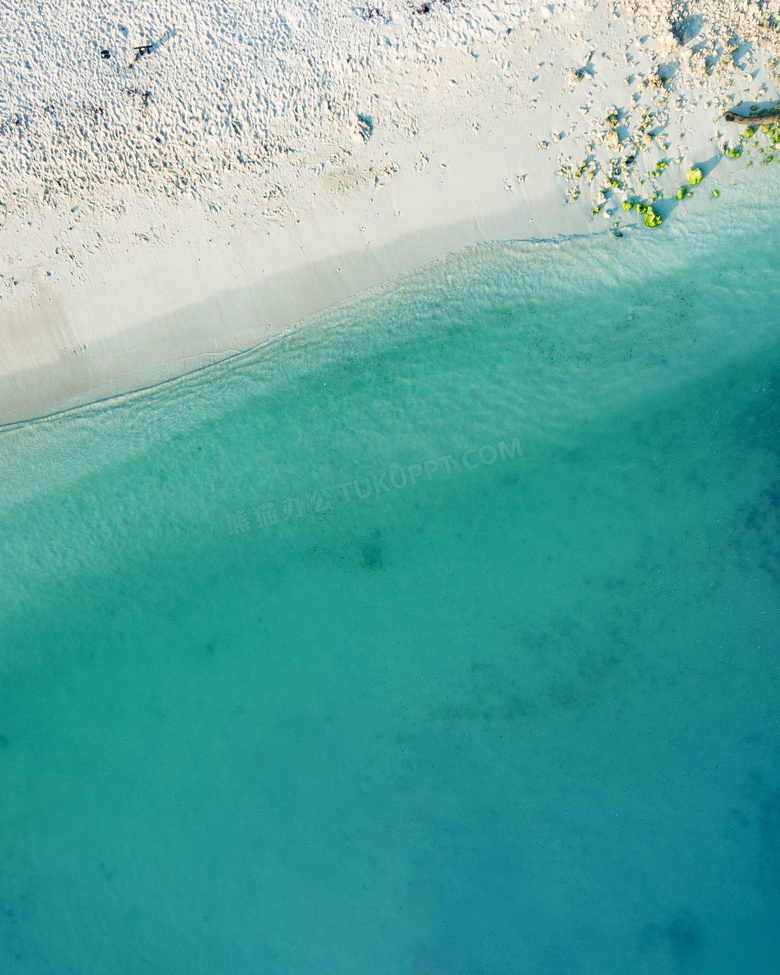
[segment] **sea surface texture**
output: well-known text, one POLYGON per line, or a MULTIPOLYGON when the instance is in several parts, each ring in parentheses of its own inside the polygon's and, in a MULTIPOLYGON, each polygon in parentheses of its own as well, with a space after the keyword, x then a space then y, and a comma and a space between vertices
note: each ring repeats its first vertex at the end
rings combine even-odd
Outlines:
POLYGON ((0 970, 5 975, 375 975, 775 974, 780 953, 780 287, 780 194, 756 178, 715 202, 700 194, 659 230, 550 242, 499 245, 468 251, 334 311, 281 342, 155 390, 4 431, 0 439, 0 970))

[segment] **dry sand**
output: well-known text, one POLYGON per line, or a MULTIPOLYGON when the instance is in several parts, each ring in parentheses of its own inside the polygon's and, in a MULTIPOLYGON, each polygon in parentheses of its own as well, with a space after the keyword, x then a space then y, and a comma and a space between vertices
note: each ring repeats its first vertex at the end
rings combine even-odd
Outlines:
POLYGON ((151 385, 267 341, 335 302, 467 246, 487 241, 613 231, 642 221, 622 200, 672 200, 690 165, 704 166, 708 193, 762 152, 771 156, 771 141, 730 159, 722 151, 740 144, 740 129, 722 119, 728 107, 772 104, 778 99, 780 0, 662 0, 568 0, 560 3, 454 0, 394 0, 351 6, 332 0, 199 1, 100 5, 100 15, 75 0, 45 0, 35 6, 0 0, 0 32, 5 39, 0 78, 0 425, 151 385))

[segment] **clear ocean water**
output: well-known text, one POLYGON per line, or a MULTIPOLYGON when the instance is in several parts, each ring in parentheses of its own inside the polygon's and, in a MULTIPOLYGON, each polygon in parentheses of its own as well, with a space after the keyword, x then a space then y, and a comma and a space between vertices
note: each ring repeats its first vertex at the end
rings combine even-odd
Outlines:
POLYGON ((198 975, 458 975, 778 972, 780 950, 780 192, 755 181, 714 203, 701 195, 659 231, 473 249, 323 316, 286 340, 158 389, 5 431, 0 436, 0 970, 9 975, 198 975))

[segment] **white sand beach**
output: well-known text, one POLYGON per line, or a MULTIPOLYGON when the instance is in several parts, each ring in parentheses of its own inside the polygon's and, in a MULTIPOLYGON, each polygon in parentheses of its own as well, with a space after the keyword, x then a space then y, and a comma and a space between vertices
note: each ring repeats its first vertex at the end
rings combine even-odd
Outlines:
POLYGON ((692 192, 721 193, 745 166, 772 160, 773 130, 744 139, 744 128, 724 120, 725 111, 771 108, 777 100, 780 65, 780 0, 570 0, 542 3, 525 0, 382 0, 352 7, 333 0, 167 1, 102 4, 99 13, 72 0, 45 0, 37 6, 1 4, 0 32, 5 39, 0 65, 0 425, 15 422, 155 384, 268 341, 337 302, 465 247, 489 241, 609 232, 635 225, 650 234, 632 201, 652 205, 664 220, 683 219, 676 195, 691 167, 700 167, 706 180, 692 192))

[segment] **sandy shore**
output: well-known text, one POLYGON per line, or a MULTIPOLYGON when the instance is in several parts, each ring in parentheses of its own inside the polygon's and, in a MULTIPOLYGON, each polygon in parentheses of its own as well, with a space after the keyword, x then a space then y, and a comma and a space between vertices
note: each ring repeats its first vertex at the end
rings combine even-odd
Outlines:
POLYGON ((467 4, 461 0, 391 3, 352 9, 334 3, 207 6, 198 2, 111 6, 100 24, 81 23, 73 0, 51 0, 32 14, 0 12, 0 30, 13 41, 0 67, 0 424, 15 422, 154 384, 265 342, 327 306, 467 246, 488 241, 605 232, 643 221, 632 201, 652 205, 664 220, 684 218, 684 204, 675 195, 693 165, 706 177, 694 192, 725 191, 740 168, 772 157, 772 131, 741 139, 742 129, 722 119, 729 107, 769 106, 778 100, 779 13, 762 4, 600 2, 467 4))

